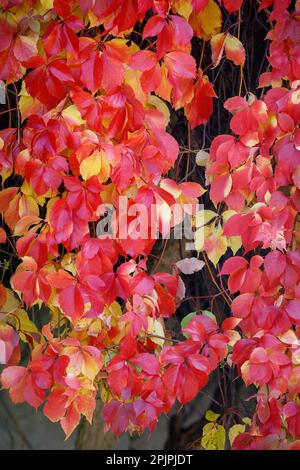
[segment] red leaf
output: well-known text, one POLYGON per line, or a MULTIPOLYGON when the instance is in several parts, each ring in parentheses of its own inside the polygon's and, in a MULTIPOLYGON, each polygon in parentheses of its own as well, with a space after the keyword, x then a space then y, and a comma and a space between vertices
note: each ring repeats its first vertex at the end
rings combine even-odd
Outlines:
POLYGON ((212 85, 209 81, 208 77, 201 73, 194 87, 194 96, 191 102, 185 106, 185 112, 186 116, 190 123, 192 129, 202 124, 207 123, 212 113, 213 109, 213 98, 217 97, 212 85))
POLYGON ((224 200, 229 194, 232 188, 232 178, 230 174, 222 174, 224 175, 216 176, 214 179, 211 185, 210 194, 210 196, 215 205, 224 200))
POLYGON ((10 45, 13 39, 14 32, 14 28, 8 22, 1 18, 0 23, 0 52, 2 52, 6 50, 10 45))
POLYGON ((231 309, 234 315, 239 318, 245 318, 249 316, 253 304, 254 298, 254 294, 249 293, 245 293, 240 295, 234 299, 231 305, 231 309))
POLYGON ((300 300, 290 300, 285 307, 285 309, 291 319, 296 325, 300 325, 300 300))
POLYGON ((62 311, 75 322, 83 316, 84 310, 84 302, 79 286, 76 284, 67 287, 59 293, 59 301, 62 311))
POLYGON ((264 261, 264 268, 268 278, 271 283, 272 283, 277 279, 284 273, 286 266, 286 259, 284 255, 284 254, 279 251, 273 251, 269 253, 268 253, 264 261))
POLYGON ((208 0, 192 0, 193 9, 196 14, 200 12, 199 11, 203 10, 207 5, 208 4, 208 0))
POLYGON ((4 229, 0 227, 0 243, 5 243, 7 238, 7 237, 6 233, 4 229))
POLYGON ((15 349, 18 345, 19 341, 19 337, 15 331, 11 326, 7 325, 0 325, 0 364, 8 364, 10 359, 13 354, 15 349))
POLYGON ((72 434, 78 425, 80 421, 81 416, 74 403, 72 403, 68 408, 65 416, 61 420, 61 426, 65 433, 67 438, 72 434))
POLYGON ((150 375, 159 375, 160 371, 160 368, 159 363, 157 359, 153 354, 145 353, 141 353, 134 357, 134 358, 130 359, 130 363, 131 362, 138 366, 145 372, 150 375))
POLYGON ((53 422, 59 421, 65 414, 66 410, 66 404, 68 400, 67 396, 64 392, 66 390, 59 388, 55 388, 51 393, 48 398, 47 402, 44 407, 43 412, 45 416, 53 422))
POLYGON ((219 0, 224 6, 227 10, 227 11, 231 13, 236 11, 240 9, 242 5, 243 1, 244 0, 219 0))
POLYGON ((165 54, 165 64, 168 71, 168 79, 173 88, 172 99, 173 106, 177 109, 185 105, 190 102, 193 96, 193 83, 196 77, 196 66, 195 59, 188 53, 180 51, 176 51, 165 54))
POLYGON ((76 280, 71 274, 66 271, 59 269, 58 271, 51 273, 47 274, 47 279, 50 285, 55 288, 60 289, 64 289, 73 285, 76 284, 76 280))
POLYGON ((227 34, 225 41, 225 49, 226 57, 230 60, 236 65, 244 65, 245 61, 245 50, 240 40, 228 33, 227 34))
POLYGON ((147 22, 143 31, 143 39, 145 39, 148 37, 157 35, 162 31, 166 24, 165 20, 159 16, 152 16, 147 22))
POLYGON ((131 58, 129 63, 130 67, 136 70, 144 71, 152 69, 155 66, 157 62, 157 57, 155 53, 151 51, 141 50, 137 52, 131 57, 131 58))
POLYGON ((73 231, 73 221, 72 212, 66 203, 66 199, 62 199, 55 202, 51 209, 50 214, 50 223, 53 228, 56 241, 60 243, 67 240, 70 236, 73 231))
POLYGON ((27 373, 27 369, 24 367, 16 366, 12 366, 4 369, 1 375, 1 379, 2 387, 6 389, 12 388, 16 386, 23 380, 27 373))
POLYGON ((18 35, 15 41, 14 46, 14 54, 17 60, 21 62, 26 62, 38 53, 37 47, 35 43, 29 38, 25 36, 18 35))
POLYGON ((224 262, 220 274, 223 275, 228 275, 237 270, 242 269, 246 269, 248 265, 248 263, 246 259, 242 257, 238 256, 237 256, 230 258, 224 262))

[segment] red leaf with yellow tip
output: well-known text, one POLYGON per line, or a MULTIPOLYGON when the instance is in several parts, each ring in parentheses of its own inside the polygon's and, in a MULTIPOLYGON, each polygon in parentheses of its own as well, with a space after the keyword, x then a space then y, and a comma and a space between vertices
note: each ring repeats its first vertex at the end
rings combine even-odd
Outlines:
POLYGON ((212 55, 212 59, 214 66, 218 66, 222 58, 224 52, 225 52, 227 59, 232 61, 236 65, 244 65, 245 59, 245 50, 243 45, 239 39, 233 36, 229 33, 221 33, 212 37, 211 41, 212 55))
POLYGON ((244 47, 239 39, 235 37, 228 33, 227 34, 225 42, 225 49, 226 57, 230 60, 236 65, 244 65, 245 61, 245 51, 244 47))

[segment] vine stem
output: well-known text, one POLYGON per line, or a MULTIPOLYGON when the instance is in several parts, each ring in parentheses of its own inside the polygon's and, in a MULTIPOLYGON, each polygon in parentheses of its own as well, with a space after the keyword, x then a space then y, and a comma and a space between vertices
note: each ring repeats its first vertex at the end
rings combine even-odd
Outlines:
MULTIPOLYGON (((244 78, 243 65, 241 65, 240 68, 240 79, 238 95, 241 96, 242 91, 242 87, 244 78)), ((239 9, 238 14, 238 30, 237 34, 238 40, 240 40, 241 30, 241 9, 239 9)))
POLYGON ((164 245, 163 249, 159 258, 153 270, 154 274, 155 273, 160 265, 166 250, 167 245, 168 241, 168 239, 166 239, 164 245))
POLYGON ((9 256, 14 257, 18 259, 20 258, 15 254, 9 252, 2 249, 0 249, 0 253, 2 253, 9 256))
POLYGON ((151 338, 151 337, 164 340, 164 341, 168 341, 174 343, 181 343, 179 342, 181 341, 170 338, 166 338, 166 337, 154 334, 148 334, 144 336, 147 338, 151 338))
POLYGON ((202 64, 204 56, 205 46, 205 42, 203 39, 203 42, 202 46, 200 59, 199 66, 200 70, 202 68, 202 64))
POLYGON ((210 275, 211 279, 213 283, 219 291, 225 301, 229 307, 231 306, 230 302, 224 294, 216 280, 213 274, 209 264, 209 261, 205 252, 203 252, 203 257, 207 268, 210 275))
POLYGON ((185 180, 186 182, 188 177, 189 171, 190 162, 191 144, 191 128, 189 122, 188 124, 187 130, 188 142, 187 158, 186 171, 185 176, 185 180))

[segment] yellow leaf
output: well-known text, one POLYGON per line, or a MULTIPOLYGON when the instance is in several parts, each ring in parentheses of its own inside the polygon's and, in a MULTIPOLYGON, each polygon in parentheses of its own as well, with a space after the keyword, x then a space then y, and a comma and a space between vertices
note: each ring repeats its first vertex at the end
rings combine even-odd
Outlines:
POLYGON ((241 420, 247 425, 251 425, 252 423, 251 419, 247 417, 246 417, 241 420))
POLYGON ((19 214, 20 218, 24 217, 25 216, 33 216, 38 217, 40 213, 39 210, 38 202, 34 197, 25 195, 20 196, 19 207, 19 214))
POLYGON ((62 115, 66 121, 66 122, 72 126, 79 126, 85 124, 86 121, 82 119, 81 115, 76 105, 72 105, 62 111, 62 115))
POLYGON ((190 0, 176 0, 172 3, 172 7, 176 10, 179 15, 183 17, 188 21, 189 18, 193 10, 193 8, 190 0))
POLYGON ((31 336, 33 343, 34 347, 35 346, 40 343, 39 342, 38 340, 42 338, 36 326, 30 319, 26 311, 22 309, 15 314, 14 313, 15 321, 15 325, 17 330, 20 337, 23 342, 28 342, 27 336, 31 336))
POLYGON ((109 307, 109 311, 110 311, 112 315, 115 319, 119 319, 122 314, 122 310, 120 304, 116 301, 114 301, 109 307))
POLYGON ((237 424, 236 424, 232 426, 229 431, 229 436, 230 444, 232 445, 234 440, 237 436, 245 431, 245 425, 237 424))
POLYGON ((204 248, 209 259, 212 263, 216 266, 222 256, 226 253, 228 245, 227 242, 227 238, 223 234, 223 228, 219 225, 214 228, 209 236, 205 239, 204 244, 204 248))
POLYGON ((34 98, 29 95, 24 95, 22 94, 19 99, 19 108, 22 120, 22 121, 29 117, 31 114, 38 113, 42 111, 44 106, 38 100, 34 98))
POLYGON ((40 0, 41 7, 46 10, 49 10, 53 8, 53 0, 40 0))
POLYGON ((101 171, 99 175, 98 175, 100 183, 104 183, 109 179, 110 175, 110 165, 106 158, 105 153, 103 152, 101 152, 101 171))
POLYGON ((168 107, 164 101, 158 97, 154 95, 149 95, 148 100, 148 104, 150 105, 162 113, 165 118, 165 126, 167 126, 170 120, 170 112, 168 107))
POLYGON ((200 252, 203 251, 204 247, 204 243, 206 238, 208 238, 211 233, 211 226, 203 226, 196 230, 194 237, 196 251, 200 252))
POLYGON ((61 262, 61 266, 67 271, 68 271, 74 276, 76 276, 76 268, 75 264, 76 260, 76 256, 72 253, 67 253, 63 258, 61 262))
POLYGON ((220 415, 220 414, 215 413, 211 410, 207 410, 205 414, 205 419, 208 421, 215 422, 220 415))
POLYGON ((37 332, 38 334, 38 330, 35 324, 30 320, 28 315, 26 311, 22 309, 18 311, 18 312, 16 315, 20 323, 19 327, 21 331, 28 333, 37 332))
POLYGON ((227 237, 227 239, 228 247, 231 248, 232 251, 234 255, 235 255, 237 251, 241 248, 242 244, 242 241, 240 236, 235 236, 233 237, 227 237))
POLYGON ((106 326, 110 326, 109 327, 117 325, 118 321, 122 314, 122 310, 120 305, 118 302, 114 301, 110 306, 105 306, 101 318, 106 326))
POLYGON ((92 381, 93 381, 100 370, 100 363, 94 359, 91 355, 85 353, 84 358, 82 364, 82 371, 83 375, 90 379, 92 381))
POLYGON ((99 390, 100 388, 100 395, 103 402, 103 403, 107 403, 108 402, 112 399, 112 395, 111 395, 110 391, 106 385, 106 382, 101 380, 99 386, 100 384, 99 390))
POLYGON ((13 291, 7 288, 5 288, 6 294, 6 299, 5 304, 1 306, 1 313, 9 314, 11 313, 15 313, 16 309, 17 311, 20 305, 20 300, 14 295, 13 291))
POLYGON ((205 210, 207 209, 203 210, 199 210, 196 215, 195 226, 198 228, 203 227, 203 226, 208 224, 213 219, 219 215, 215 212, 211 210, 205 210))
POLYGON ((101 170, 102 162, 103 152, 101 149, 100 151, 96 151, 94 152, 88 157, 83 160, 80 165, 80 173, 84 180, 86 180, 90 178, 99 174, 101 170))
POLYGON ((195 35, 207 41, 211 39, 211 37, 220 32, 222 24, 222 16, 221 11, 218 5, 213 0, 209 0, 207 6, 197 14, 197 15, 193 13, 190 17, 189 21, 194 31, 195 35))
POLYGON ((134 70, 129 67, 128 66, 125 70, 124 79, 125 83, 129 85, 134 91, 135 95, 136 98, 143 103, 144 103, 147 97, 147 96, 144 92, 141 86, 140 80, 142 73, 142 72, 135 70, 134 70))
POLYGON ((82 318, 77 321, 75 326, 74 329, 77 332, 86 330, 90 325, 92 321, 92 319, 88 318, 82 318))
POLYGON ((5 324, 8 319, 10 320, 8 321, 13 322, 14 326, 16 321, 15 318, 16 312, 19 310, 21 303, 19 299, 14 295, 13 291, 7 288, 6 288, 1 284, 0 283, 1 295, 1 305, 2 303, 0 310, 0 321, 4 320, 5 324))
POLYGON ((91 10, 89 10, 87 17, 90 29, 91 28, 92 28, 99 25, 101 21, 91 10))
POLYGON ((163 347, 165 342, 163 338, 164 336, 165 338, 165 332, 163 327, 159 320, 153 320, 153 318, 152 317, 148 317, 148 333, 150 334, 157 335, 155 336, 150 338, 152 342, 162 347, 163 347), (158 336, 162 337, 160 338, 156 337, 156 336, 158 336))
POLYGON ((89 336, 97 337, 100 332, 101 332, 102 328, 102 322, 100 318, 98 318, 94 320, 89 327, 87 332, 89 336))
POLYGON ((203 432, 201 442, 202 447, 206 450, 224 450, 225 448, 226 434, 225 430, 223 426, 213 423, 209 423, 203 427, 203 432))
MULTIPOLYGON (((45 204, 45 197, 43 196, 38 196, 33 189, 30 183, 28 183, 25 179, 21 187, 21 191, 28 199, 30 196, 30 202, 28 202, 29 206, 31 203, 33 208, 32 200, 36 204, 37 208, 32 209, 31 213, 35 215, 39 215, 39 209, 37 205, 38 204, 42 206, 45 204)), ((26 200, 29 201, 29 199, 26 200)))

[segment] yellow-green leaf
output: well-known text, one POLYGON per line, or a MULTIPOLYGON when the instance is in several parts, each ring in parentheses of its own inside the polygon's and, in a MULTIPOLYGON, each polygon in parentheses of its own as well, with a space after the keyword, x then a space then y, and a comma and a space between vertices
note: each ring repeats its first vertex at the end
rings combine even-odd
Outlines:
POLYGON ((203 432, 201 442, 202 447, 206 450, 225 450, 226 434, 224 427, 215 423, 209 423, 203 427, 203 432))
POLYGON ((32 342, 35 347, 39 342, 42 337, 38 330, 38 329, 35 324, 31 321, 26 311, 22 309, 15 314, 15 324, 18 331, 18 333, 20 337, 23 342, 28 342, 28 337, 29 335, 32 340, 32 342))
POLYGON ((232 426, 229 431, 229 436, 230 444, 232 445, 234 440, 237 436, 245 431, 245 425, 237 424, 236 424, 232 426))
POLYGON ((216 413, 215 413, 211 410, 207 410, 205 414, 205 417, 207 421, 215 422, 218 418, 221 415, 216 413))
POLYGON ((247 425, 251 425, 252 422, 250 418, 246 417, 241 420, 247 425))

